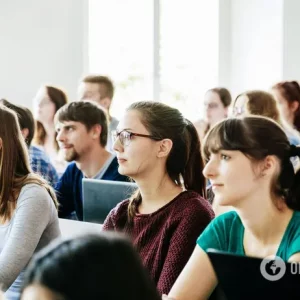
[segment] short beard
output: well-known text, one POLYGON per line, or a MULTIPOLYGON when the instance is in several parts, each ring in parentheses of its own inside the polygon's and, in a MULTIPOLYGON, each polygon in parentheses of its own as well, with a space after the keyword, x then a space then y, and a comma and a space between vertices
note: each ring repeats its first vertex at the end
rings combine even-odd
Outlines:
POLYGON ((64 159, 68 162, 77 161, 79 157, 78 153, 73 149, 71 149, 73 150, 68 153, 64 155, 64 159))

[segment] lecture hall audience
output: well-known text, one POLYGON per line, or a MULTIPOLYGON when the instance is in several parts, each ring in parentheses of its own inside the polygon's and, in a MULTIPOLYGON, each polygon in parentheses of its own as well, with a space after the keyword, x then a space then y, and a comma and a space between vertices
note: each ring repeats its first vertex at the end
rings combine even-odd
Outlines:
POLYGON ((287 262, 300 262, 300 87, 298 81, 283 81, 272 86, 271 91, 251 90, 238 95, 233 104, 233 116, 228 119, 231 95, 228 89, 221 87, 212 88, 205 93, 204 102, 205 117, 193 124, 177 109, 156 101, 141 101, 130 104, 120 122, 110 114, 115 88, 109 76, 89 75, 80 80, 77 101, 69 103, 66 94, 58 87, 43 85, 34 97, 34 112, 36 123, 29 109, 1 98, 0 107, 0 286, 4 293, 0 299, 15 300, 119 299, 144 300, 193 300, 208 299, 216 289, 218 281, 206 251, 211 248, 233 254, 263 258, 274 254, 287 262), (120 202, 108 215, 99 234, 87 234, 62 240, 58 217, 83 221, 82 182, 83 178, 118 181, 135 181, 138 187, 131 197, 120 202), (213 206, 208 202, 208 197, 213 199, 213 206))

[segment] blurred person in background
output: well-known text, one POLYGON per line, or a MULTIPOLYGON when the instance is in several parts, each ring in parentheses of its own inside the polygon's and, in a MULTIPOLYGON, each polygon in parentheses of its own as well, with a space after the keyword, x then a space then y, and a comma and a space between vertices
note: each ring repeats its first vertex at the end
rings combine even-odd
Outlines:
POLYGON ((1 99, 0 103, 16 112, 18 119, 21 131, 29 150, 30 165, 33 171, 34 172, 40 175, 51 184, 52 188, 57 183, 58 179, 58 173, 54 167, 51 163, 49 158, 46 154, 41 148, 31 145, 32 140, 35 132, 35 122, 33 116, 31 112, 28 108, 13 104, 5 99, 1 99))
POLYGON ((110 151, 114 151, 112 141, 112 132, 117 129, 118 124, 118 120, 110 115, 110 109, 112 101, 114 94, 114 86, 112 81, 109 77, 98 75, 88 75, 82 79, 78 89, 78 100, 89 100, 97 102, 105 111, 107 115, 108 119, 108 136, 106 149, 110 151))
POLYGON ((283 118, 291 126, 300 132, 300 87, 298 81, 284 81, 276 84, 272 87, 272 91, 277 103, 283 118))
POLYGON ((34 99, 34 115, 37 122, 37 128, 36 133, 34 139, 34 144, 35 144, 43 148, 43 149, 50 158, 52 162, 59 174, 62 174, 65 169, 67 165, 60 154, 58 144, 56 140, 56 133, 54 123, 54 116, 58 109, 65 105, 68 101, 67 96, 64 91, 56 87, 47 85, 41 87, 38 91, 34 99))
POLYGON ((194 123, 199 135, 201 142, 204 137, 211 127, 212 127, 218 122, 228 117, 228 110, 231 103, 231 94, 226 88, 218 87, 209 90, 205 93, 204 100, 204 105, 205 115, 204 119, 199 120, 194 123))

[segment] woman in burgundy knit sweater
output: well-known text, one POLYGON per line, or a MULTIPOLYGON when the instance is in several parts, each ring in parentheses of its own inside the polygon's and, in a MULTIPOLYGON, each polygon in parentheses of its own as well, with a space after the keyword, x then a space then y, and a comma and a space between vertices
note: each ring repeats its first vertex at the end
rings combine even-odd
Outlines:
POLYGON ((208 201, 204 199, 206 182, 202 173, 203 165, 198 134, 193 124, 182 116, 178 110, 161 103, 149 101, 150 102, 138 102, 131 105, 120 122, 115 137, 114 149, 117 153, 119 165, 119 173, 130 177, 138 184, 138 190, 131 198, 120 203, 111 211, 104 223, 104 230, 112 230, 124 232, 130 236, 158 289, 161 294, 168 293, 177 278, 187 262, 195 247, 197 238, 215 215, 208 201))

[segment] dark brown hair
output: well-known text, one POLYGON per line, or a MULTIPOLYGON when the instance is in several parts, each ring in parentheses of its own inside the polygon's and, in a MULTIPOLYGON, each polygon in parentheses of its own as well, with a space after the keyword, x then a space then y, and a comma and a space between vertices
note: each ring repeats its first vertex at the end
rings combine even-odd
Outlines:
POLYGON ((230 106, 232 99, 231 95, 228 89, 221 87, 217 87, 215 88, 210 89, 206 92, 213 92, 218 94, 222 103, 223 104, 225 108, 230 106))
POLYGON ((104 148, 107 144, 108 128, 107 121, 107 117, 105 113, 100 106, 96 103, 92 101, 88 101, 84 100, 85 101, 72 102, 64 106, 58 110, 55 116, 55 122, 61 122, 70 121, 79 122, 85 125, 85 126, 88 131, 94 126, 98 124, 101 126, 100 143, 104 148))
POLYGON ((294 101, 298 102, 298 108, 294 113, 294 126, 299 132, 300 130, 300 87, 298 82, 296 81, 284 81, 276 84, 271 88, 279 91, 282 96, 288 103, 290 106, 294 101))
POLYGON ((289 208, 296 210, 300 210, 300 170, 295 174, 290 158, 294 156, 300 156, 300 148, 290 145, 286 135, 279 125, 275 122, 267 118, 258 116, 250 116, 242 118, 231 118, 223 121, 214 126, 209 132, 204 141, 203 154, 207 161, 211 153, 216 153, 220 150, 238 150, 254 161, 261 161, 269 155, 274 155, 280 160, 280 173, 273 181, 271 188, 271 194, 276 196, 283 197, 289 208))
POLYGON ((0 150, 0 217, 4 220, 9 220, 16 206, 17 197, 22 187, 27 184, 34 183, 44 187, 48 192, 52 198, 57 208, 58 206, 55 194, 51 187, 38 175, 32 172, 29 162, 28 150, 21 132, 16 113, 3 105, 0 105, 0 137, 2 141, 2 146, 0 150))
POLYGON ((94 83, 99 85, 100 99, 101 100, 105 98, 108 98, 112 100, 112 99, 114 95, 114 86, 112 81, 109 77, 97 75, 91 75, 84 77, 82 80, 82 82, 87 83, 94 83))
POLYGON ((21 130, 26 129, 28 129, 28 136, 27 136, 25 141, 28 146, 30 146, 35 132, 35 125, 34 118, 31 112, 28 108, 13 104, 5 99, 0 99, 0 103, 14 111, 17 115, 20 127, 21 130))
POLYGON ((41 285, 51 290, 60 299, 70 300, 97 299, 114 300, 112 299, 135 300, 157 300, 161 299, 152 280, 150 279, 149 272, 145 269, 137 252, 133 247, 130 241, 114 233, 108 232, 103 232, 100 234, 87 234, 73 238, 62 240, 56 240, 35 255, 26 269, 22 291, 22 295, 26 287, 36 285, 41 285), (98 287, 101 282, 101 288, 98 287))
MULTIPOLYGON (((192 123, 184 117, 179 110, 159 102, 149 101, 143 101, 131 104, 127 110, 135 110, 139 112, 141 117, 141 122, 149 132, 153 136, 163 139, 167 138, 172 140, 173 146, 167 159, 166 168, 169 176, 177 185, 181 186, 182 181, 185 188, 191 190, 198 192, 200 195, 205 197, 205 193, 206 181, 202 173, 203 167, 203 162, 201 154, 200 140, 196 129, 192 123)), ((131 221, 136 212, 137 207, 141 201, 141 196, 139 191, 132 196, 128 209, 129 220, 131 221)))
MULTIPOLYGON (((65 105, 68 101, 67 97, 64 91, 56 87, 52 86, 45 86, 48 95, 52 102, 54 103, 55 107, 55 112, 57 112, 61 107, 65 105)), ((46 136, 46 133, 44 128, 41 122, 37 121, 37 128, 35 138, 35 142, 39 145, 44 145, 46 136)), ((53 142, 56 147, 57 150, 59 150, 59 147, 57 142, 55 138, 53 142)))

